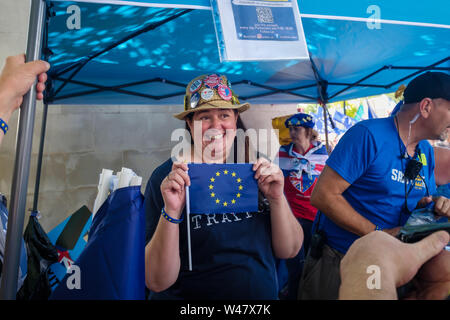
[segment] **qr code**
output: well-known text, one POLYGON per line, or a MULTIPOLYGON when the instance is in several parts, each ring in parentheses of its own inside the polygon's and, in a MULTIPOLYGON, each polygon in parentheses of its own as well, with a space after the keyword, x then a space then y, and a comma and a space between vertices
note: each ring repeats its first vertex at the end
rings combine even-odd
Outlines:
POLYGON ((256 8, 257 18, 259 23, 272 23, 274 22, 272 12, 270 8, 264 7, 258 7, 256 8))

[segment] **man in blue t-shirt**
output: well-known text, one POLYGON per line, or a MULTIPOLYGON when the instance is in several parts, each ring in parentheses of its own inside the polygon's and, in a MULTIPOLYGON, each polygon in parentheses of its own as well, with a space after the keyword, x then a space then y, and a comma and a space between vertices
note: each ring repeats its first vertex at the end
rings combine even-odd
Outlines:
POLYGON ((311 244, 312 248, 306 262, 299 293, 300 299, 337 299, 340 282, 339 268, 340 261, 354 241, 358 238, 375 230, 382 230, 394 236, 408 219, 410 213, 417 207, 423 207, 434 201, 436 214, 450 217, 450 200, 444 197, 432 197, 436 190, 434 174, 434 151, 426 139, 445 139, 450 125, 450 75, 438 72, 427 72, 412 80, 404 92, 404 104, 397 115, 386 118, 373 119, 360 122, 347 131, 330 156, 312 194, 311 204, 319 209, 312 229, 322 236, 315 235, 311 244))

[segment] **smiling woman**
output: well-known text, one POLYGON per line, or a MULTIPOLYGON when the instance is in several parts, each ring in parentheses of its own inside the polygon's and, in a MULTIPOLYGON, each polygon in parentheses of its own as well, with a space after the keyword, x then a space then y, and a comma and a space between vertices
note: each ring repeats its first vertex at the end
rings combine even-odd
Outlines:
POLYGON ((260 195, 258 212, 242 212, 186 215, 186 187, 191 184, 187 163, 225 163, 231 152, 239 125, 239 114, 250 107, 248 103, 240 104, 226 77, 213 74, 196 77, 188 84, 184 101, 186 110, 174 116, 181 120, 185 120, 191 136, 193 152, 181 159, 170 159, 156 169, 148 182, 145 194, 145 207, 147 220, 146 233, 147 246, 145 252, 147 286, 152 291, 151 299, 278 299, 278 286, 275 257, 286 258, 296 255, 303 239, 302 229, 293 216, 283 192, 283 175, 278 166, 264 159, 259 159, 253 165, 254 178, 257 182, 260 195), (189 231, 192 245, 192 261, 193 269, 188 268, 188 248, 187 233, 189 231), (187 217, 194 227, 186 231, 189 225, 184 217, 187 217))

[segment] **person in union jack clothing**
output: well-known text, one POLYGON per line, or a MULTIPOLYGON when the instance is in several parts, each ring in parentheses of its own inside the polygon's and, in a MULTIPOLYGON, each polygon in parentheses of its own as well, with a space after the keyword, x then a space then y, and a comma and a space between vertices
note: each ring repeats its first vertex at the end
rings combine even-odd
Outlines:
POLYGON ((292 142, 287 145, 281 146, 277 156, 278 163, 283 172, 285 178, 284 185, 284 192, 294 215, 302 226, 304 233, 304 240, 302 248, 296 257, 286 260, 286 264, 288 271, 288 288, 287 299, 292 300, 296 300, 299 283, 305 258, 309 247, 312 225, 318 210, 310 204, 310 199, 312 191, 328 157, 325 145, 316 139, 317 134, 314 129, 315 123, 312 115, 303 113, 299 113, 292 116, 285 121, 285 125, 289 130, 290 137, 292 142))

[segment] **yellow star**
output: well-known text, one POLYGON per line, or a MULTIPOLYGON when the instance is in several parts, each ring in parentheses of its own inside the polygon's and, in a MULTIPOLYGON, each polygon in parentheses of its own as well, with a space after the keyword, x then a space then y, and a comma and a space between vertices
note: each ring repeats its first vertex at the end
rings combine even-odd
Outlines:
POLYGON ((224 206, 226 207, 228 204, 227 202, 224 202, 223 205, 224 206))
POLYGON ((232 172, 232 176, 235 177, 236 175, 236 173, 234 172, 232 172))
POLYGON ((240 198, 241 194, 239 193, 236 194, 237 198, 240 198))
POLYGON ((215 197, 215 193, 211 193, 211 197, 215 197))
POLYGON ((228 174, 228 170, 224 170, 224 174, 227 175, 228 174))
POLYGON ((236 200, 234 199, 232 199, 231 202, 233 204, 235 204, 236 200))
POLYGON ((211 178, 210 181, 213 182, 216 180, 213 178, 211 178))
POLYGON ((218 199, 216 199, 216 203, 219 204, 220 204, 220 200, 218 199))
POLYGON ((215 187, 213 185, 209 185, 209 189, 211 190, 215 187))
POLYGON ((220 176, 220 172, 216 172, 216 176, 220 176))
POLYGON ((242 190, 243 188, 243 186, 241 184, 239 187, 239 190, 242 190))
POLYGON ((238 178, 237 181, 239 183, 242 181, 241 178, 238 178))

